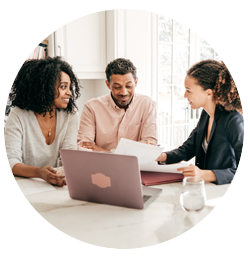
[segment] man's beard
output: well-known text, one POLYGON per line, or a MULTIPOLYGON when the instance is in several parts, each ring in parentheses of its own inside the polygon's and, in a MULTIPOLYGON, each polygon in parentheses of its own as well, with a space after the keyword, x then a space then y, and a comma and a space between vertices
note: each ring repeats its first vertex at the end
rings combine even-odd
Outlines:
POLYGON ((120 108, 125 108, 132 102, 133 98, 133 95, 132 97, 129 101, 125 103, 121 102, 113 97, 112 93, 111 92, 111 96, 117 105, 119 105, 120 108))
POLYGON ((117 100, 116 101, 118 105, 119 103, 119 106, 124 107, 126 107, 131 103, 132 99, 127 102, 126 103, 120 102, 117 100))

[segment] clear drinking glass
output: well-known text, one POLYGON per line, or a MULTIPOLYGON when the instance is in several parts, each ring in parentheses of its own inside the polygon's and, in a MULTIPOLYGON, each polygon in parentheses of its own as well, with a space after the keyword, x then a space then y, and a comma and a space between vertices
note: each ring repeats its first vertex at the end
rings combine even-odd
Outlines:
POLYGON ((57 170, 58 174, 64 174, 64 171, 61 158, 59 157, 57 160, 57 170))
POLYGON ((182 208, 186 211, 199 211, 203 209, 205 205, 206 199, 206 195, 204 185, 204 181, 202 178, 198 177, 186 177, 183 179, 183 183, 182 192, 180 197, 180 201, 182 208))

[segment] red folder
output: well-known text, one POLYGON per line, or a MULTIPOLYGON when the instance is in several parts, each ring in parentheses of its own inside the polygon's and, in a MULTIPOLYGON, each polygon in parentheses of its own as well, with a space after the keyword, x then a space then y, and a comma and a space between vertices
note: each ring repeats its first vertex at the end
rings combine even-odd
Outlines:
POLYGON ((146 186, 163 184, 167 183, 180 182, 182 181, 184 177, 183 174, 175 173, 154 172, 145 171, 141 171, 141 180, 143 185, 146 186))

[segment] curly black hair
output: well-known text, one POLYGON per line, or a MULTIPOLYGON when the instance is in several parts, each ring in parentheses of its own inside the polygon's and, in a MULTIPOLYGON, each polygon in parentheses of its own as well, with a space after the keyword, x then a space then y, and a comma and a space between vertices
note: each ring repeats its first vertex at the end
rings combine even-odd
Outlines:
POLYGON ((129 59, 119 58, 112 61, 107 65, 105 70, 107 81, 110 82, 112 74, 113 75, 124 75, 128 73, 132 73, 134 80, 138 79, 137 78, 137 69, 129 59))
POLYGON ((213 99, 217 106, 228 111, 236 111, 242 114, 242 107, 238 91, 235 84, 233 79, 229 71, 223 61, 219 62, 214 60, 204 60, 195 64, 187 71, 187 75, 192 77, 196 80, 197 84, 203 88, 204 90, 209 89, 213 89, 213 99))
POLYGON ((79 80, 73 72, 72 68, 67 62, 63 61, 61 57, 46 57, 45 59, 35 60, 29 60, 25 62, 22 66, 15 79, 10 92, 9 97, 12 107, 16 106, 22 109, 34 111, 36 113, 45 115, 46 112, 52 113, 54 105, 55 105, 54 100, 56 98, 56 87, 59 91, 59 84, 58 84, 61 80, 61 72, 65 72, 70 78, 71 83, 70 86, 70 90, 72 93, 67 107, 65 110, 69 113, 75 113, 78 109, 76 103, 76 99, 80 98, 80 87, 79 80))

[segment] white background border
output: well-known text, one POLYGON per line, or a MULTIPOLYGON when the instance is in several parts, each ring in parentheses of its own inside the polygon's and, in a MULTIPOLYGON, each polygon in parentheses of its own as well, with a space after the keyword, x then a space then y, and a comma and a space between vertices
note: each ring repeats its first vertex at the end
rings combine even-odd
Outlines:
POLYGON ((250 173, 247 152, 249 141, 249 117, 250 107, 249 103, 250 47, 249 27, 250 23, 249 6, 249 1, 208 0, 204 1, 170 0, 139 1, 135 0, 119 1, 72 0, 15 1, 1 3, 1 39, 0 44, 1 56, 1 121, 1 155, 2 161, 0 199, 1 205, 0 230, 1 248, 0 255, 2 259, 90 259, 118 259, 134 259, 139 258, 150 259, 154 258, 185 259, 245 259, 249 256, 249 241, 248 237, 250 229, 249 194, 250 173), (220 204, 200 223, 189 231, 174 239, 158 245, 140 249, 123 250, 102 248, 86 244, 67 235, 56 229, 39 215, 27 201, 19 189, 11 173, 7 159, 4 143, 3 124, 5 107, 8 94, 14 79, 23 62, 38 43, 64 24, 84 15, 110 9, 135 9, 164 14, 184 24, 204 38, 217 52, 227 65, 237 85, 243 105, 245 124, 245 135, 244 146, 240 164, 235 179, 220 204))

